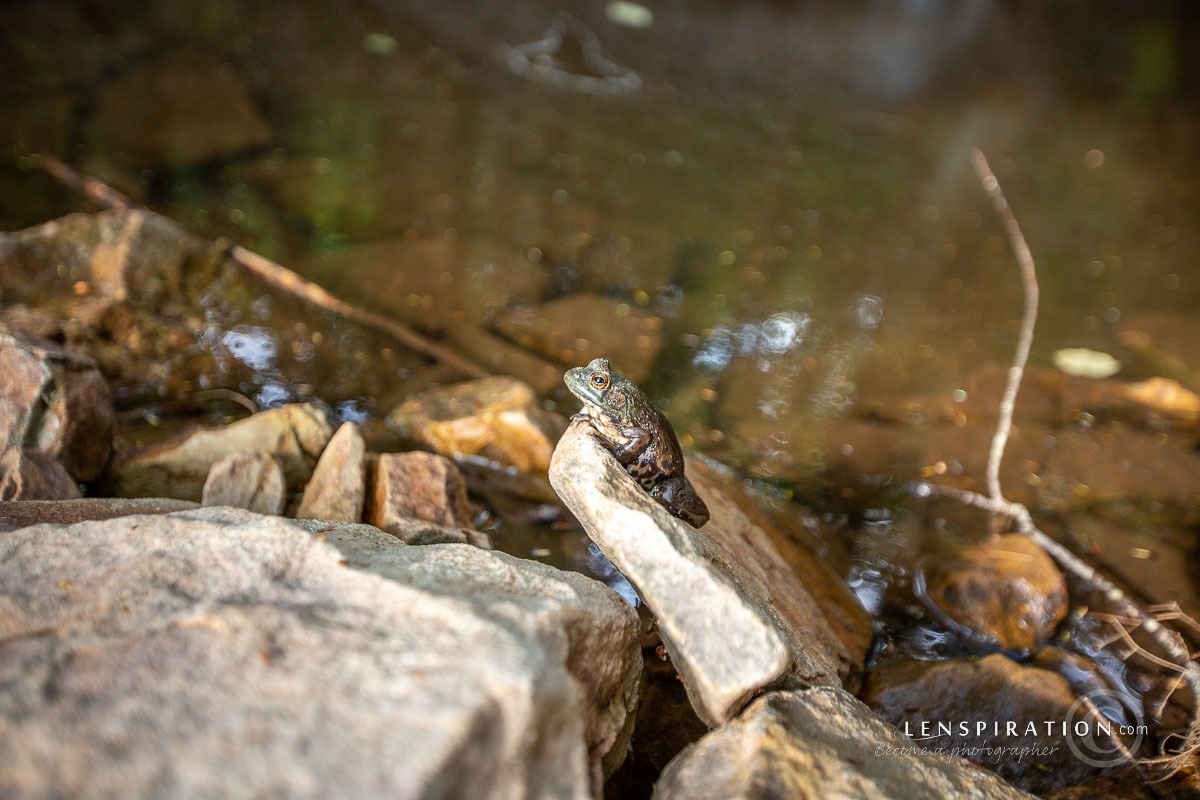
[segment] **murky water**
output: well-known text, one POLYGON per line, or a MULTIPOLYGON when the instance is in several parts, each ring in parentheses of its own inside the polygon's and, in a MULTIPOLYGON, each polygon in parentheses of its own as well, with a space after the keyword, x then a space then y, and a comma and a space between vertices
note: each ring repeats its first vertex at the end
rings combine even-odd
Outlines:
MULTIPOLYGON (((341 5, 158 3, 39 2, 8 9, 0 36, 0 141, 11 156, 0 163, 0 227, 12 231, 82 206, 32 167, 27 155, 46 151, 90 171, 203 236, 225 236, 288 265, 355 302, 439 333, 464 325, 491 328, 513 310, 580 293, 602 296, 651 319, 650 336, 609 353, 617 366, 654 348, 646 385, 691 445, 814 502, 828 501, 829 528, 853 539, 846 568, 867 605, 884 608, 889 587, 909 579, 889 511, 874 521, 852 510, 864 487, 902 495, 893 481, 904 480, 877 429, 862 427, 914 396, 944 393, 964 403, 978 370, 1010 359, 1022 300, 1016 264, 967 160, 972 145, 988 154, 1039 262, 1043 299, 1032 363, 1047 368, 1059 348, 1087 346, 1127 360, 1127 378, 1153 375, 1118 336, 1129 321, 1151 314, 1172 324, 1191 320, 1200 301, 1198 209, 1195 11, 1178 5, 1037 8, 999 2, 709 3, 657 5, 409 2, 361 2, 341 5)), ((267 404, 314 394, 356 419, 380 418, 412 387, 446 378, 390 344, 330 317, 283 311, 267 302, 248 317, 217 308, 205 333, 224 382, 267 404)), ((908 464, 938 474, 979 444, 969 437, 908 464)), ((543 530, 521 546, 554 560, 587 561, 579 545, 551 547, 543 530)), ((1133 524, 1156 547, 1156 521, 1133 524)))

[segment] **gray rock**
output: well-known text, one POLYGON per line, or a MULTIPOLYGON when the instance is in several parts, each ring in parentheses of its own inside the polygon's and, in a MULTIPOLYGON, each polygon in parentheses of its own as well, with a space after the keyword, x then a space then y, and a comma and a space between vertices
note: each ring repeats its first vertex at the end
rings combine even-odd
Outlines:
POLYGON ((331 427, 324 411, 314 405, 294 404, 261 412, 223 427, 198 429, 178 438, 131 453, 119 453, 112 467, 108 487, 114 495, 126 497, 169 497, 197 501, 201 500, 204 483, 212 466, 224 457, 247 450, 260 450, 279 458, 289 490, 297 490, 309 480, 316 461, 332 435, 331 427))
POLYGON ((710 522, 699 531, 676 519, 640 489, 581 423, 573 423, 558 445, 549 473, 554 488, 608 558, 624 573, 656 616, 668 652, 682 676, 697 714, 711 726, 726 721, 757 693, 782 680, 791 685, 837 685, 853 660, 795 574, 791 572, 767 539, 716 486, 703 478, 695 485, 713 513, 710 522))
POLYGON ((269 515, 281 515, 285 501, 285 490, 282 471, 276 458, 268 453, 257 450, 248 450, 229 455, 216 462, 210 470, 203 487, 201 505, 206 506, 227 506, 269 515))
POLYGON ((22 529, 0 535, 0 742, 0 794, 16 796, 330 796, 591 798, 599 791, 605 758, 623 756, 641 663, 636 614, 616 594, 589 578, 492 552, 457 545, 411 548, 368 526, 288 521, 231 509, 204 509, 160 516, 22 529))
POLYGON ((197 503, 172 499, 150 498, 129 499, 123 498, 83 498, 79 499, 54 501, 35 500, 0 502, 0 531, 30 526, 42 523, 71 524, 92 520, 100 520, 135 515, 162 514, 197 508, 197 503))
POLYGON ((1030 797, 969 762, 944 755, 913 753, 922 747, 875 717, 862 703, 840 688, 824 687, 801 691, 773 692, 757 699, 737 719, 713 731, 680 753, 663 772, 655 788, 655 800, 718 798, 725 800, 752 800, 774 798, 891 798, 897 800, 935 798, 992 799, 1030 797))
POLYGON ((320 456, 295 515, 299 518, 321 519, 333 521, 358 522, 362 517, 365 494, 365 443, 359 426, 352 422, 345 422, 338 429, 320 456))
POLYGON ((0 404, 0 453, 11 447, 33 448, 45 452, 59 461, 69 474, 79 481, 90 481, 99 476, 107 464, 112 451, 114 420, 110 393, 106 382, 90 359, 69 353, 48 342, 41 342, 0 332, 0 404))
POLYGON ((0 458, 0 501, 43 500, 57 500, 74 499, 80 496, 79 487, 61 465, 47 454, 40 451, 11 447, 0 458))

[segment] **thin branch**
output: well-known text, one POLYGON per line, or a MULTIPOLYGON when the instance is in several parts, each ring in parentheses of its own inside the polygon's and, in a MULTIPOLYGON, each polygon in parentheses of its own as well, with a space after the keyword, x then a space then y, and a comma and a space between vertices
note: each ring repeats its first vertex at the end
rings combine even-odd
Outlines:
MULTIPOLYGON (((469 377, 480 378, 489 375, 487 371, 447 348, 431 340, 399 321, 349 304, 317 284, 305 279, 293 271, 259 254, 238 245, 231 245, 227 252, 230 260, 269 285, 344 318, 385 334, 412 350, 444 364, 469 377)), ((39 155, 34 157, 39 167, 68 187, 81 192, 105 208, 127 210, 144 208, 128 197, 96 178, 74 169, 52 156, 39 155)))
POLYGON ((999 472, 1010 431, 1016 399, 1031 347, 1038 310, 1039 290, 1034 260, 1015 217, 983 152, 977 148, 972 148, 971 157, 973 165, 982 185, 1003 225, 1021 270, 1025 301, 1016 354, 1009 370, 1007 382, 1000 404, 999 419, 988 456, 986 478, 990 497, 997 502, 1003 501, 999 472))

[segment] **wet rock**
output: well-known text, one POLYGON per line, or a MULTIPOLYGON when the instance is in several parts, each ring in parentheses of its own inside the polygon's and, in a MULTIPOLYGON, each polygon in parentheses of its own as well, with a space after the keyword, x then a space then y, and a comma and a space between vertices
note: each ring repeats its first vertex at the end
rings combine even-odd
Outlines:
POLYGON ((338 429, 320 456, 296 513, 295 517, 350 522, 361 521, 365 494, 365 445, 361 430, 355 423, 345 422, 338 429))
POLYGON ((411 548, 368 526, 289 521, 230 509, 205 509, 161 516, 22 529, 0 536, 0 607, 7 622, 3 661, 10 666, 0 687, 0 727, 8 728, 0 763, 9 791, 18 795, 176 796, 398 796, 590 798, 598 792, 606 760, 622 757, 640 669, 637 616, 617 595, 591 579, 496 553, 458 546, 411 548))
POLYGON ((807 590, 779 555, 764 532, 755 526, 709 477, 697 472, 693 482, 713 513, 710 521, 700 532, 678 520, 640 489, 581 422, 572 425, 559 443, 549 475, 554 488, 608 558, 632 581, 647 606, 656 614, 666 648, 682 677, 697 714, 711 726, 727 720, 764 687, 779 682, 799 686, 839 684, 857 665, 807 590))
POLYGON ((204 483, 212 466, 224 457, 247 450, 259 450, 278 458, 289 490, 297 490, 308 481, 315 463, 332 435, 331 427, 324 411, 315 405, 293 404, 257 413, 224 427, 198 429, 175 439, 132 452, 119 452, 110 471, 109 482, 112 494, 125 497, 169 497, 197 501, 201 499, 204 483))
POLYGON ((1122 317, 1119 336, 1122 344, 1129 349, 1138 363, 1148 374, 1159 375, 1178 382, 1192 391, 1200 393, 1200 360, 1196 358, 1195 343, 1200 333, 1200 326, 1194 317, 1170 312, 1144 312, 1122 317))
POLYGON ((33 448, 53 456, 77 481, 90 481, 99 476, 108 462, 112 449, 114 418, 108 386, 91 360, 71 354, 47 342, 37 342, 0 331, 0 361, 5 367, 0 373, 0 450, 16 447, 33 448))
POLYGON ((541 408, 535 393, 527 384, 509 377, 497 376, 432 389, 414 396, 393 410, 387 419, 388 427, 420 445, 452 458, 476 455, 528 472, 545 473, 549 466, 555 443, 565 428, 565 419, 541 408))
POLYGON ((999 536, 952 553, 931 557, 923 568, 924 600, 939 617, 955 629, 966 632, 972 639, 1018 654, 1027 654, 1052 635, 1055 627, 1066 614, 1067 592, 1064 578, 1050 557, 1027 536, 1014 533, 999 536))
POLYGON ((196 503, 172 499, 150 498, 129 499, 123 498, 83 498, 70 500, 51 501, 39 500, 0 502, 0 531, 30 526, 42 523, 59 524, 72 524, 93 520, 101 520, 134 515, 163 514, 198 508, 196 503))
POLYGON ((471 527, 472 521, 466 493, 466 483, 461 473, 449 459, 436 454, 415 451, 404 453, 385 453, 378 456, 375 466, 371 490, 371 503, 367 521, 384 530, 389 530, 399 518, 417 519, 448 527, 471 527))
POLYGON ((498 330, 513 341, 562 364, 586 363, 597 357, 610 357, 617 368, 632 381, 639 382, 648 377, 662 346, 662 320, 624 302, 591 294, 575 294, 535 306, 520 307, 501 316, 496 323, 498 330))
POLYGON ((909 740, 874 716, 861 702, 839 688, 823 687, 803 691, 773 692, 757 699, 738 718, 718 728, 682 752, 663 773, 654 791, 655 800, 709 797, 752 799, 814 797, 865 798, 1018 798, 1027 796, 966 761, 938 754, 916 754, 922 744, 909 740))
POLYGON ((160 61, 143 63, 100 87, 95 98, 95 112, 88 130, 93 132, 96 148, 133 167, 188 166, 240 152, 268 143, 272 131, 254 106, 249 91, 231 67, 196 51, 173 49, 160 61))
POLYGON ((935 736, 922 742, 932 748, 1037 748, 1022 758, 993 756, 998 751, 974 750, 977 761, 1024 790, 1039 794, 1058 787, 1075 784, 1102 773, 1104 769, 1087 764, 1074 753, 1087 742, 1068 741, 1061 724, 1090 720, 1066 680, 1051 672, 1021 665, 1004 656, 995 654, 976 660, 954 660, 939 662, 894 660, 881 663, 868 674, 862 699, 887 721, 914 736, 935 736), (938 732, 938 722, 951 724, 949 735, 938 732), (1014 732, 1005 731, 1008 722, 1017 723, 1014 732), (967 724, 964 732, 958 723, 967 724))
POLYGON ((282 471, 276 458, 267 452, 256 450, 247 450, 225 456, 212 465, 203 486, 201 504, 205 506, 226 506, 249 510, 259 514, 278 515, 282 513, 285 501, 285 489, 282 471))
POLYGON ((79 487, 61 465, 49 455, 40 451, 11 447, 0 458, 0 501, 45 500, 57 500, 74 499, 80 497, 79 487))

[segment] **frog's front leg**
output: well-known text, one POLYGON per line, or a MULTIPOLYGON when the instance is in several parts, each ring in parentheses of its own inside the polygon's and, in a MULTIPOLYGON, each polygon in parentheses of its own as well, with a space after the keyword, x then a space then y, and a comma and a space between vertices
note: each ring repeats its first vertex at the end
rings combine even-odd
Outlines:
POLYGON ((621 428, 620 433, 625 441, 612 451, 617 460, 623 464, 630 462, 649 446, 652 440, 650 432, 643 428, 635 426, 621 428))

